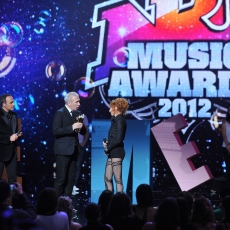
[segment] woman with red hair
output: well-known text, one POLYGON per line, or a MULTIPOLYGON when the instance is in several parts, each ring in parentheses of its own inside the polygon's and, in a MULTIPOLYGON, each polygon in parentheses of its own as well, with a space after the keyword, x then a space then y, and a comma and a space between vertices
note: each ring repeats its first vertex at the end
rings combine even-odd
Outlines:
POLYGON ((108 159, 106 163, 105 173, 104 178, 107 190, 114 191, 113 187, 112 178, 114 176, 117 192, 123 192, 122 173, 122 162, 124 158, 125 154, 124 145, 124 140, 126 132, 126 124, 125 115, 129 105, 127 100, 123 98, 118 98, 111 101, 109 113, 110 112, 112 117, 111 120, 111 125, 108 134, 108 141, 104 142, 103 143, 105 150, 105 154, 108 155, 108 159))

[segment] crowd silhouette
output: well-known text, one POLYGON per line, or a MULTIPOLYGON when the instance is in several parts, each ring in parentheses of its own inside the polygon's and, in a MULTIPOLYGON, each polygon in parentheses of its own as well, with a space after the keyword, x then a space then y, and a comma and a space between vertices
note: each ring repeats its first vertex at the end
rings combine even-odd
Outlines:
POLYGON ((14 183, 13 186, 4 180, 0 180, 0 230, 19 230, 23 229, 34 230, 76 230, 80 229, 85 230, 230 230, 230 188, 225 186, 220 191, 220 203, 218 207, 214 209, 209 199, 202 195, 194 195, 188 191, 182 191, 175 197, 164 197, 155 208, 153 193, 151 186, 147 184, 140 184, 136 190, 136 204, 132 204, 130 197, 125 192, 118 192, 114 194, 108 190, 104 190, 98 198, 98 203, 87 202, 84 211, 84 216, 87 224, 79 223, 73 220, 73 208, 72 199, 67 196, 62 196, 58 197, 56 190, 48 187, 43 189, 39 194, 36 205, 32 204, 23 191, 22 186, 18 183, 14 183))

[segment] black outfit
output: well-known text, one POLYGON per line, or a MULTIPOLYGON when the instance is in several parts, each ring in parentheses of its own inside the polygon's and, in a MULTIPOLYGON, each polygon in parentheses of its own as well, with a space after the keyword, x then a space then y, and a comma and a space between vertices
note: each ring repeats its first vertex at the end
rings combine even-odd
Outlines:
POLYGON ((124 144, 124 140, 126 131, 126 127, 127 127, 125 118, 123 114, 120 114, 116 116, 111 118, 111 124, 108 135, 107 153, 110 159, 111 158, 121 158, 123 159, 125 155, 124 144))
POLYGON ((136 223, 138 226, 139 230, 141 230, 145 223, 148 222, 147 219, 147 212, 149 207, 145 207, 144 210, 144 212, 141 220, 136 214, 137 210, 137 205, 133 205, 132 208, 132 209, 134 213, 134 218, 136 222, 136 223))
POLYGON ((25 195, 23 192, 23 194, 16 195, 19 202, 20 200, 21 207, 17 209, 15 209, 9 208, 9 206, 5 204, 0 204, 0 229, 16 229, 15 226, 16 225, 22 224, 25 223, 29 223, 28 219, 34 220, 36 217, 36 209, 25 195))
POLYGON ((10 136, 18 132, 18 118, 16 113, 11 111, 9 113, 5 112, 1 107, 0 112, 0 179, 2 178, 3 170, 5 164, 7 172, 8 180, 8 181, 11 185, 11 183, 16 182, 17 176, 17 159, 16 146, 16 142, 11 142, 10 140, 10 136))
POLYGON ((124 140, 126 131, 126 127, 127 127, 125 118, 123 114, 120 114, 115 117, 112 117, 111 121, 111 125, 109 130, 108 137, 107 150, 105 151, 108 156, 108 159, 106 164, 104 180, 105 180, 105 185, 107 190, 114 191, 113 186, 112 179, 113 175, 116 183, 117 192, 122 192, 123 190, 122 175, 122 159, 123 161, 125 155, 124 144, 124 140))
MULTIPOLYGON (((72 126, 76 121, 76 117, 80 115, 80 111, 72 111, 72 117, 65 105, 64 107, 55 112, 52 129, 55 137, 54 147, 54 151, 56 159, 56 181, 55 179, 54 187, 57 192, 58 196, 66 195, 70 197, 71 195, 76 173, 76 166, 78 151, 78 143, 79 145, 78 137, 78 133, 72 130, 72 126)), ((86 130, 84 126, 83 126, 80 132, 83 136, 85 134, 86 130)))
POLYGON ((135 216, 130 216, 132 217, 124 218, 114 218, 108 217, 108 219, 107 220, 103 220, 106 222, 103 222, 112 226, 114 230, 140 230, 140 229, 139 225, 137 221, 134 217, 135 216))
POLYGON ((14 203, 16 199, 17 201, 17 205, 15 208, 13 204, 13 208, 14 216, 18 218, 28 218, 35 219, 37 214, 36 213, 36 209, 35 207, 23 192, 22 194, 18 194, 14 196, 14 203), (21 205, 18 205, 19 204, 21 205))
POLYGON ((102 224, 98 221, 90 221, 86 223, 88 224, 80 229, 83 230, 110 230, 110 227, 106 226, 107 225, 102 224))

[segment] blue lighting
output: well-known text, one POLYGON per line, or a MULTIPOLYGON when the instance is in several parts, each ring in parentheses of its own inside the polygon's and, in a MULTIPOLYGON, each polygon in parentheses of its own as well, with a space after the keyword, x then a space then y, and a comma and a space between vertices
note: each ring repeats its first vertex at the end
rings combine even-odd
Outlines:
POLYGON ((29 97, 31 103, 34 104, 35 103, 34 98, 32 94, 31 94, 27 97, 29 97))
POLYGON ((62 95, 64 98, 67 94, 67 92, 65 91, 64 92, 63 90, 62 95))

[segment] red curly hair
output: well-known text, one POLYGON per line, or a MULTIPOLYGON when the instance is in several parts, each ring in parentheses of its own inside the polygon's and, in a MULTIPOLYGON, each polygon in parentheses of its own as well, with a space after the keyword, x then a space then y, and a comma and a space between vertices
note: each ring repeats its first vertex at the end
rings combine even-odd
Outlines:
POLYGON ((125 115, 128 109, 129 105, 127 100, 123 98, 117 98, 113 100, 112 100, 110 104, 110 107, 115 108, 113 107, 117 107, 118 111, 125 115))

